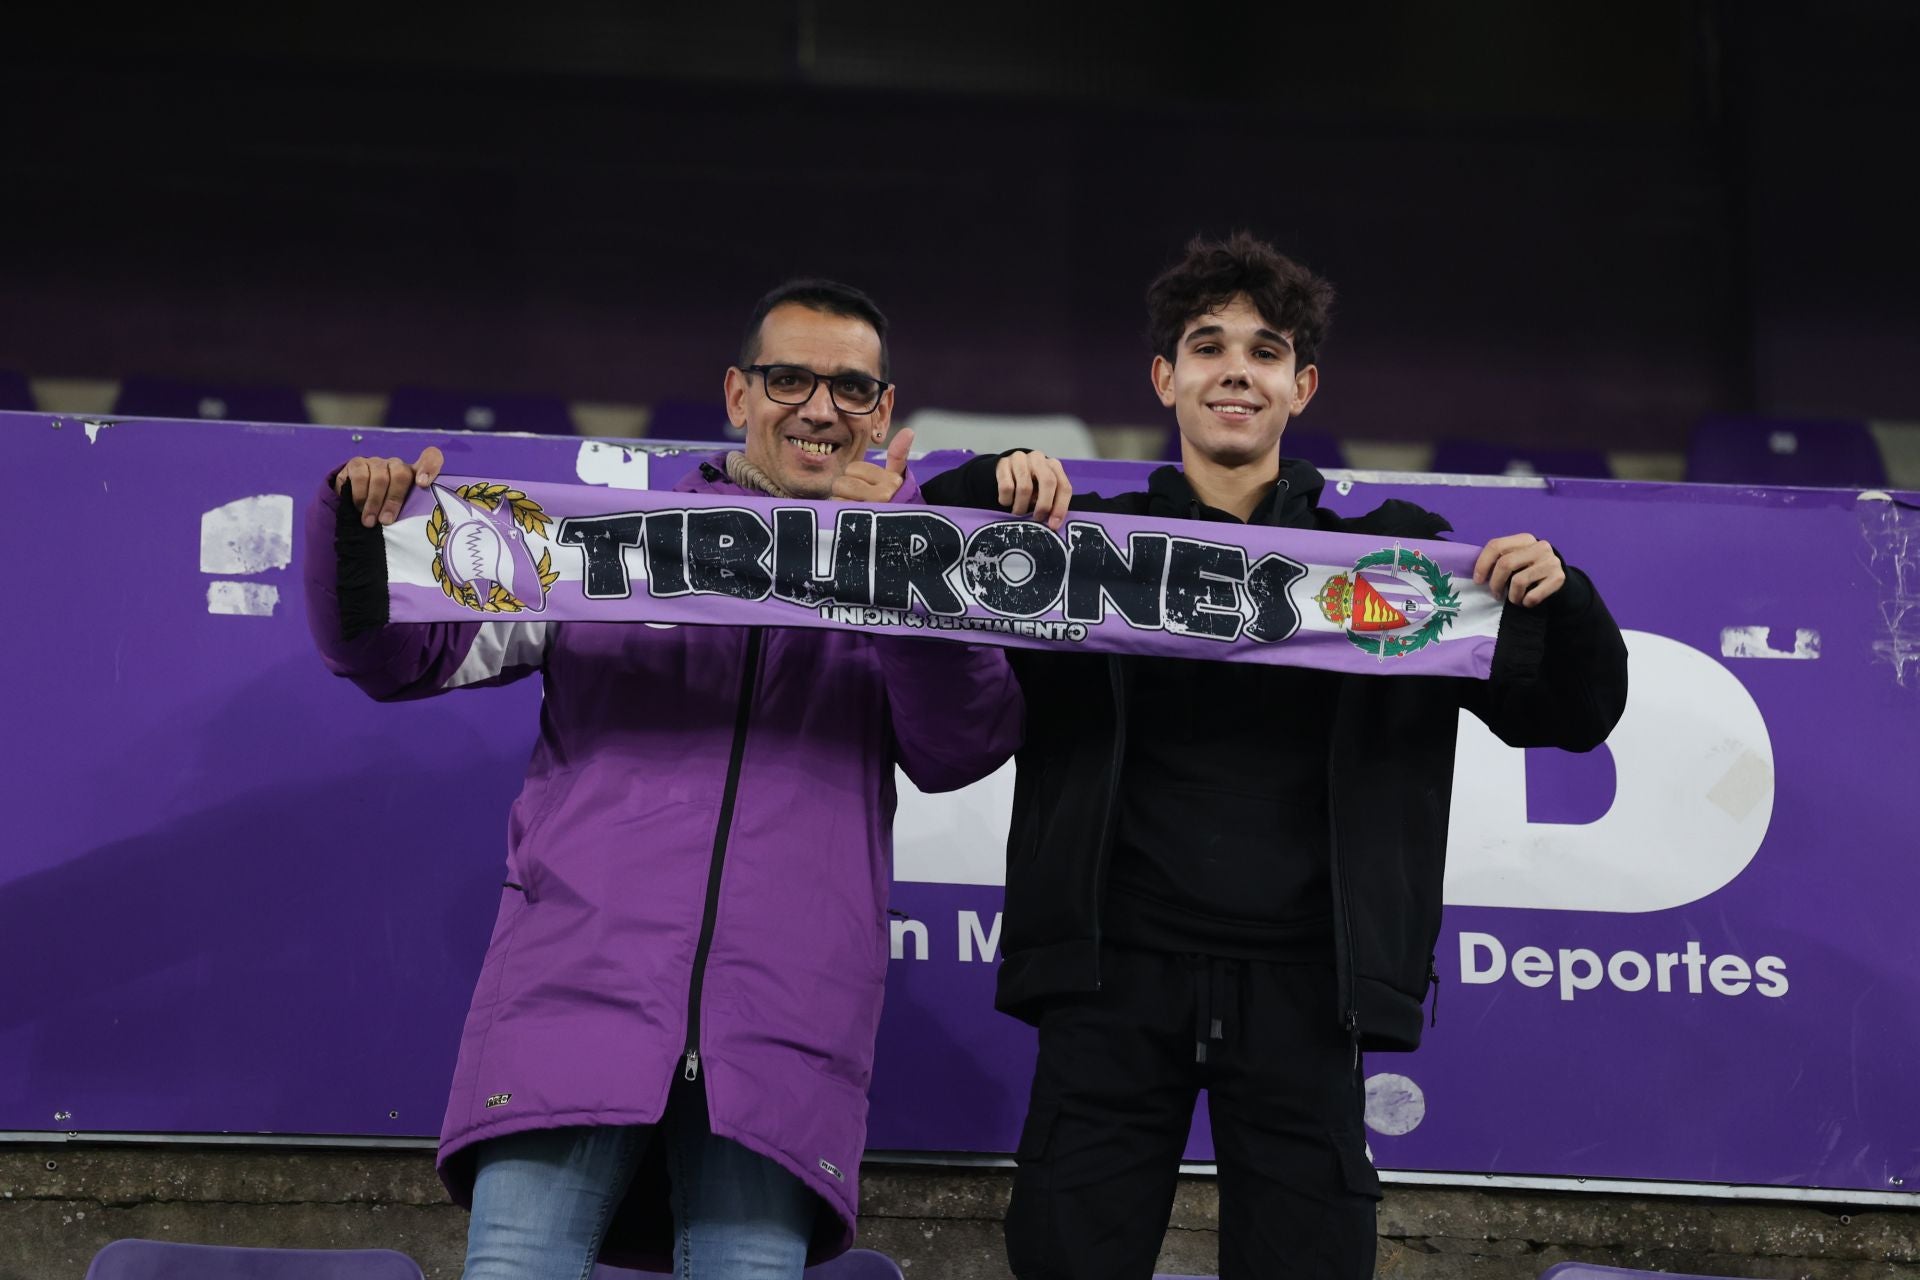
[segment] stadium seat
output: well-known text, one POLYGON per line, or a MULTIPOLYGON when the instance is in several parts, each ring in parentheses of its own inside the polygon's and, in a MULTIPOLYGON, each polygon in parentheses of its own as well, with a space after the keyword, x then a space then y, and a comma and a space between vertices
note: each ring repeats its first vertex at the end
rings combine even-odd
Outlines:
MULTIPOLYGON (((1068 458, 1063 460, 1063 465, 1077 493, 1093 493, 1109 496, 1146 489, 1150 474, 1161 464, 1124 459, 1068 458)), ((964 449, 944 448, 915 456, 911 465, 912 473, 922 481, 970 461, 975 455, 964 449)))
POLYGON ((309 419, 302 393, 289 388, 198 384, 136 375, 123 380, 113 410, 116 416, 127 417, 219 420, 248 422, 307 423, 309 419))
POLYGON ((965 413, 935 409, 921 409, 909 416, 903 425, 915 431, 914 448, 921 451, 963 449, 979 453, 998 453, 1015 448, 1037 449, 1061 459, 1090 459, 1099 456, 1092 432, 1082 420, 1070 415, 1021 416, 965 413))
POLYGON ((1540 1280, 1726 1280, 1721 1277, 1710 1277, 1680 1273, 1671 1273, 1570 1261, 1552 1265, 1541 1273, 1540 1280))
POLYGON ((450 391, 405 386, 392 392, 384 419, 384 426, 424 431, 516 432, 558 435, 574 435, 573 419, 565 401, 551 396, 450 391))
MULTIPOLYGON (((1338 437, 1289 427, 1282 433, 1281 456, 1304 460, 1319 468, 1344 469, 1347 465, 1338 437)), ((1179 462, 1182 457, 1180 432, 1176 429, 1170 429, 1162 457, 1164 461, 1179 462)))
POLYGON ((888 1256, 877 1251, 862 1249, 854 1249, 833 1260, 806 1268, 803 1275, 811 1280, 903 1280, 903 1270, 888 1256))
POLYGON ((424 1280, 420 1267, 407 1255, 389 1250, 304 1250, 231 1247, 125 1238, 108 1244, 95 1255, 84 1280, 424 1280))
POLYGON ((1612 472, 1604 451, 1561 449, 1485 443, 1461 440, 1444 440, 1437 443, 1430 467, 1432 472, 1444 474, 1514 476, 1546 476, 1580 478, 1611 478, 1612 472))
POLYGON ((0 370, 0 411, 29 411, 36 408, 36 403, 27 379, 13 371, 0 370))
POLYGON ((1284 457, 1297 458, 1307 461, 1319 468, 1344 469, 1347 465, 1339 439, 1334 436, 1289 428, 1282 436, 1281 452, 1284 457))
MULTIPOLYGON (((889 1256, 876 1251, 856 1248, 829 1261, 806 1268, 803 1274, 809 1280, 905 1280, 901 1269, 889 1256)), ((638 1280, 644 1273, 602 1264, 595 1266, 592 1280, 638 1280)))
POLYGON ((732 426, 723 407, 719 403, 709 400, 664 400, 653 404, 647 427, 647 438, 651 441, 723 442, 738 443, 744 441, 744 432, 732 426))
POLYGON ((1775 486, 1865 488, 1885 486, 1887 479, 1885 464, 1876 441, 1866 422, 1854 420, 1787 420, 1748 416, 1714 415, 1699 420, 1691 434, 1687 456, 1687 482, 1775 486))
POLYGON ((1151 474, 1163 464, 1121 459, 1069 459, 1063 464, 1078 493, 1096 493, 1106 497, 1146 490, 1151 474))

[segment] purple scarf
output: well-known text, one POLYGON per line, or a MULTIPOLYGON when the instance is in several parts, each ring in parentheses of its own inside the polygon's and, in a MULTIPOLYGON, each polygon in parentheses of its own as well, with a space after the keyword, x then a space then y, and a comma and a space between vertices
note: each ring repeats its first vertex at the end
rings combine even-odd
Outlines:
POLYGON ((1032 520, 973 510, 623 490, 442 476, 431 489, 412 492, 394 525, 363 529, 346 503, 339 538, 343 623, 349 634, 390 621, 600 621, 844 628, 1017 647, 1277 663, 1352 672, 1486 677, 1491 669, 1503 606, 1470 579, 1477 547, 1317 531, 1072 513, 1061 535, 1032 520))

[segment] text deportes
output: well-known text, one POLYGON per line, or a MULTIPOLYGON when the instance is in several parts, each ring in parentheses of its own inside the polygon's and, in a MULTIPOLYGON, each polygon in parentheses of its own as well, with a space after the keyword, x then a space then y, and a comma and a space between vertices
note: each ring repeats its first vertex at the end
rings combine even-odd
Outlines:
POLYGON ((1647 953, 1620 949, 1604 959, 1598 952, 1585 947, 1561 948, 1552 953, 1538 946, 1519 946, 1509 956, 1506 946, 1491 934, 1463 931, 1459 934, 1460 980, 1463 985, 1488 985, 1508 976, 1525 987, 1544 988, 1557 981, 1560 1000, 1571 1001, 1581 992, 1596 990, 1604 982, 1623 992, 1653 991, 1667 993, 1679 990, 1698 996, 1709 990, 1733 998, 1751 990, 1767 997, 1783 997, 1789 990, 1784 959, 1769 954, 1750 962, 1737 955, 1723 954, 1708 958, 1697 940, 1688 940, 1682 950, 1647 953))

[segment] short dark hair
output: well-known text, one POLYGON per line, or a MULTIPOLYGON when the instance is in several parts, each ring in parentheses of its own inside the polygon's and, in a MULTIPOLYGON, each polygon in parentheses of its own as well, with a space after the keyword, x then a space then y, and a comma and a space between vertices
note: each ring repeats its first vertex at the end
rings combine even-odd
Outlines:
POLYGON ((1174 362, 1178 344, 1189 323, 1244 295, 1270 326, 1291 335, 1298 370, 1317 362, 1317 351, 1329 327, 1334 290, 1328 282, 1243 229, 1223 241, 1197 236, 1186 246, 1185 257, 1162 273, 1148 288, 1149 339, 1156 354, 1174 362))
POLYGON ((818 312, 860 320, 872 327, 880 341, 880 377, 884 380, 891 377, 887 343, 888 321, 875 302, 860 290, 834 281, 817 278, 801 278, 787 281, 763 296, 752 311, 741 345, 738 366, 743 368, 758 361, 762 322, 772 310, 783 305, 799 305, 818 312))

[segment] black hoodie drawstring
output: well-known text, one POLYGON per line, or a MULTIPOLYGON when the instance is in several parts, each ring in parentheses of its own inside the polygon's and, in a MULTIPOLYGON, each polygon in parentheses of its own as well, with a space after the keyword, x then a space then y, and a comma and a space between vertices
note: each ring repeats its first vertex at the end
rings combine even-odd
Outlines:
POLYGON ((1205 1064, 1209 1057, 1209 1043, 1226 1041, 1229 1030, 1229 1018, 1238 1007, 1238 983, 1240 962, 1232 959, 1195 955, 1187 957, 1194 979, 1195 1041, 1195 1063, 1205 1064))

